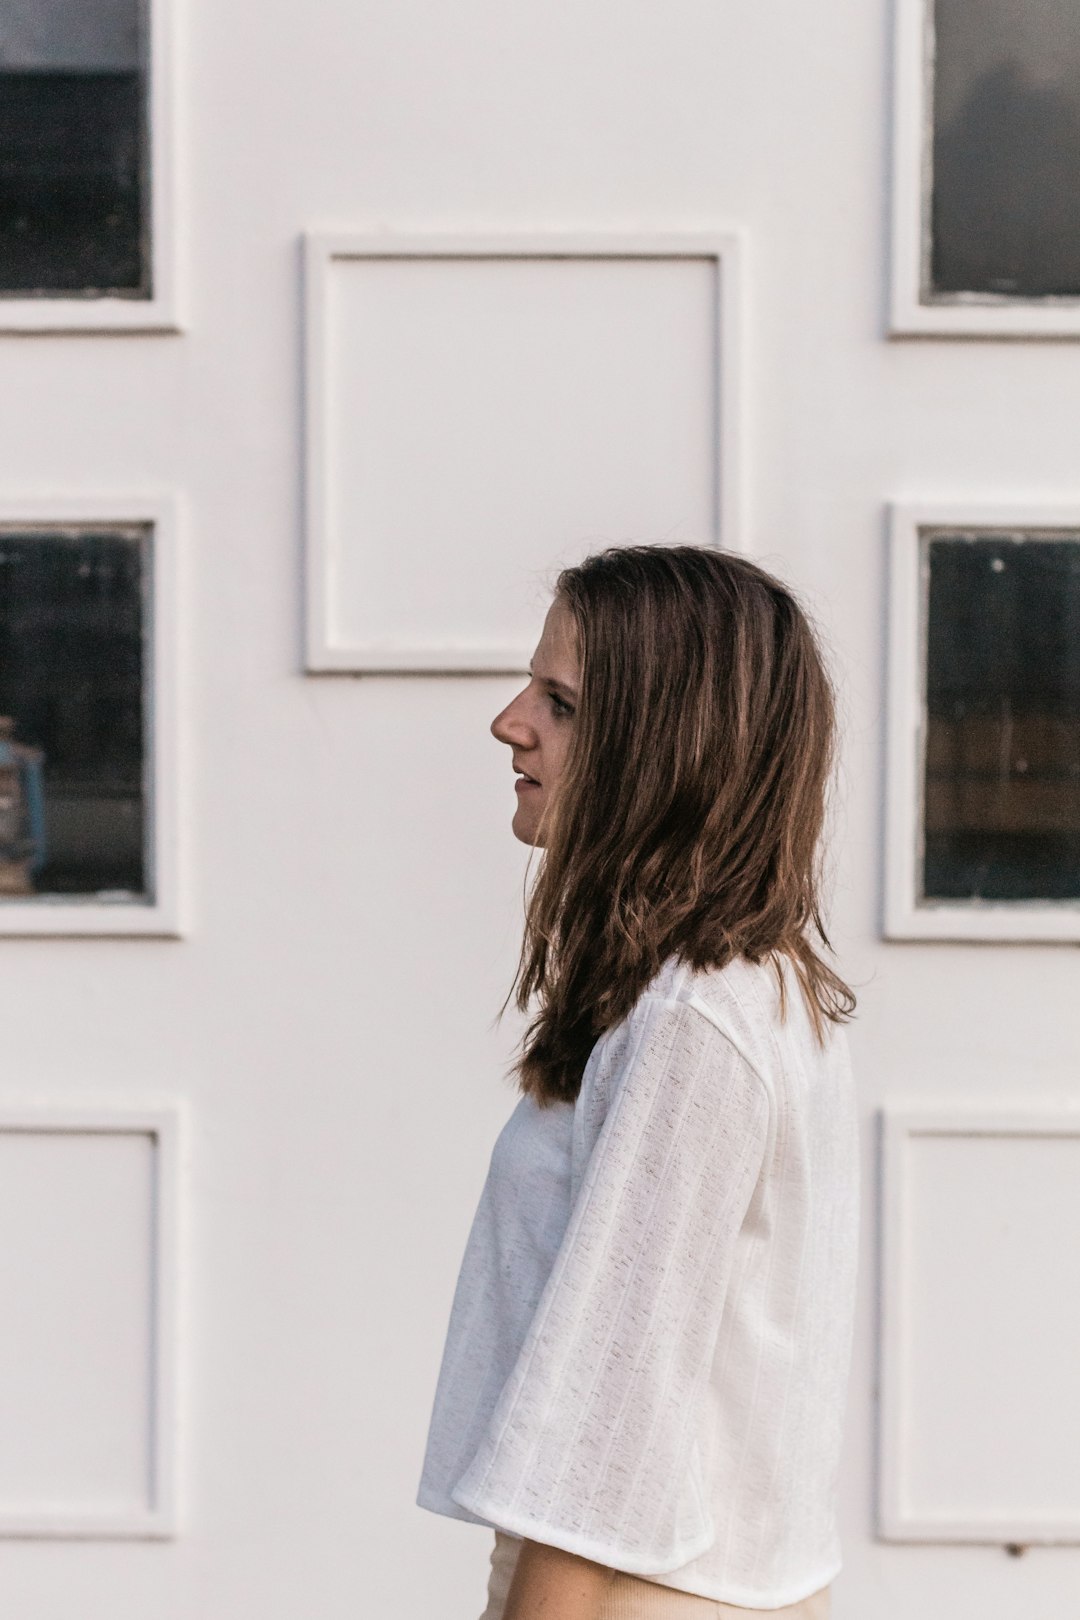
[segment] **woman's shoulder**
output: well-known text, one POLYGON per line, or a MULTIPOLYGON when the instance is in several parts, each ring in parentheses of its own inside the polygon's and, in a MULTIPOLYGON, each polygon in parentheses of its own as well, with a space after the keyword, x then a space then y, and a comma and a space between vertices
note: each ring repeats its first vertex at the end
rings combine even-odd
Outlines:
MULTIPOLYGON (((639 1010, 657 1002, 672 1004, 689 1003, 718 1015, 725 1012, 757 1022, 776 1022, 781 1016, 777 970, 766 963, 754 963, 745 958, 736 958, 722 967, 694 967, 673 954, 666 959, 659 970, 646 985, 636 1005, 639 1010)), ((787 977, 784 982, 789 989, 792 985, 793 977, 787 977)))
POLYGON ((843 1029, 834 1023, 826 1026, 823 1040, 819 1040, 795 971, 786 956, 755 962, 741 956, 720 967, 697 968, 681 963, 670 964, 666 992, 674 999, 689 1003, 740 1049, 747 1060, 763 1075, 796 1062, 800 1068, 815 1068, 846 1057, 846 1041, 843 1029))
POLYGON ((827 1022, 819 1040, 795 970, 785 955, 757 962, 739 956, 722 966, 696 967, 674 956, 668 958, 644 989, 627 1018, 597 1044, 633 1041, 636 1033, 667 1010, 684 1006, 695 1021, 699 1018, 737 1050, 764 1082, 795 1069, 807 1076, 849 1062, 844 1027, 827 1022))
MULTIPOLYGON (((777 967, 770 961, 754 962, 740 955, 722 966, 698 967, 675 961, 669 965, 672 993, 679 999, 700 1001, 717 1011, 723 1010, 740 1011, 752 1019, 774 1022, 781 1017, 780 984, 777 967)), ((793 987, 793 976, 783 963, 778 970, 784 977, 786 991, 793 987)))

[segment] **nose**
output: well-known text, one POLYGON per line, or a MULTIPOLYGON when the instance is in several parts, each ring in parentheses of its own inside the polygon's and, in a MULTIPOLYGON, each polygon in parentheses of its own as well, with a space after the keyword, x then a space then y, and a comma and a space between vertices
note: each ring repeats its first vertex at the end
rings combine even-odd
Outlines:
POLYGON ((522 713, 519 695, 495 717, 490 726, 491 734, 499 741, 509 746, 524 749, 530 749, 536 746, 538 741, 535 730, 522 713))

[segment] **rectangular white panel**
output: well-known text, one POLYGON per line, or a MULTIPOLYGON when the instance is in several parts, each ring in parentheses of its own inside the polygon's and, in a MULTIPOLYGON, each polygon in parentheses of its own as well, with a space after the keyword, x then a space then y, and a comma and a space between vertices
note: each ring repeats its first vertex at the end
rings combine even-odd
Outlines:
POLYGON ((0 1295, 5 1303, 0 1348, 0 1536, 161 1536, 173 1533, 174 1318, 176 1213, 175 1121, 170 1111, 131 1116, 119 1111, 66 1113, 0 1108, 0 1295))
POLYGON ((885 1256, 882 1329, 881 1532, 885 1539, 1001 1543, 1080 1542, 1080 1292, 1076 1285, 1080 1232, 1080 1111, 1079 1112, 918 1114, 888 1111, 885 1117, 885 1256))
POLYGON ((733 542, 735 475, 723 382, 735 356, 725 320, 732 306, 734 267, 731 241, 567 244, 553 238, 507 244, 379 243, 313 239, 309 244, 308 668, 317 669, 524 669, 557 568, 605 544, 654 541, 733 542))

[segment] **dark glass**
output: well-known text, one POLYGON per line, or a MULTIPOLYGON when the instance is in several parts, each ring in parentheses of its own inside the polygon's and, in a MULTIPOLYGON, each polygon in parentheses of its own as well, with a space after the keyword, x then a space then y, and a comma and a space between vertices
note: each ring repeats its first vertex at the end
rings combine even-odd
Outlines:
POLYGON ((148 530, 141 528, 0 532, 0 893, 8 900, 29 895, 94 896, 106 891, 140 901, 149 900, 145 857, 144 703, 148 530))
POLYGON ((144 0, 57 0, 42 12, 38 0, 0 0, 0 293, 45 296, 150 296, 147 84, 144 0))
POLYGON ((926 900, 1068 900, 1080 899, 1080 535, 1030 533, 1026 536, 935 531, 925 536, 928 564, 923 895, 926 900))
POLYGON ((930 294, 1009 294, 1021 298, 1080 295, 1080 3, 1067 0, 933 0, 935 34, 930 271, 930 294))

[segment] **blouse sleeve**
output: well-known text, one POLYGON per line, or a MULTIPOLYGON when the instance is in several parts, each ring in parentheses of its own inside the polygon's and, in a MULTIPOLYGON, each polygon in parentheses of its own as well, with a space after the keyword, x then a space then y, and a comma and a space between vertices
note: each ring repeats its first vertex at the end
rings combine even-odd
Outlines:
POLYGON ((633 1574, 664 1574, 701 1555, 715 1538, 699 1448, 705 1432, 707 1383, 738 1237, 764 1158, 771 1109, 763 1083, 736 1049, 693 1003, 646 995, 611 1039, 611 1100, 587 1161, 565 1234, 512 1373, 504 1386, 483 1439, 450 1496, 482 1521, 633 1574))

